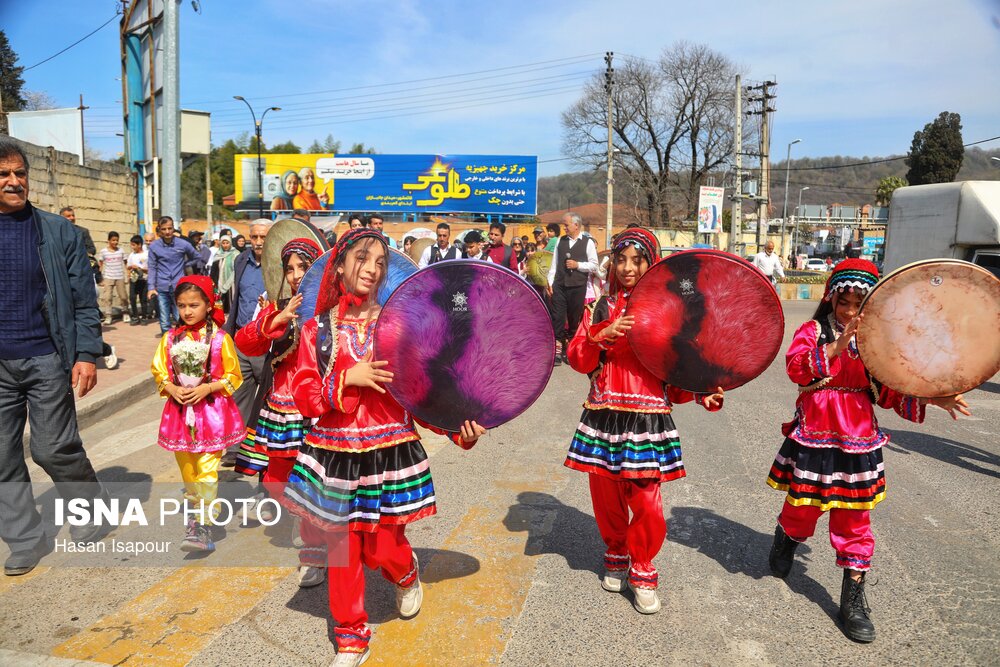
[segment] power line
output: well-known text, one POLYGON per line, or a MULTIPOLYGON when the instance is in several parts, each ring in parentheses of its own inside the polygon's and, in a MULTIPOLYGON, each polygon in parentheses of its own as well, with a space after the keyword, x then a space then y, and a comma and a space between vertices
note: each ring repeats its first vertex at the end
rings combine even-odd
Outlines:
POLYGON ((27 71, 39 66, 51 60, 64 53, 98 32, 117 18, 120 15, 117 13, 99 27, 78 40, 49 57, 29 67, 25 67, 22 71, 27 71))
MULTIPOLYGON (((833 165, 810 167, 788 167, 788 171, 800 171, 823 170, 835 169, 879 164, 903 160, 907 159, 909 155, 900 156, 875 160, 851 163, 839 165, 833 165)), ((963 145, 964 148, 1000 139, 1000 135, 969 143, 963 145)), ((779 169, 785 169, 784 166, 779 169)))

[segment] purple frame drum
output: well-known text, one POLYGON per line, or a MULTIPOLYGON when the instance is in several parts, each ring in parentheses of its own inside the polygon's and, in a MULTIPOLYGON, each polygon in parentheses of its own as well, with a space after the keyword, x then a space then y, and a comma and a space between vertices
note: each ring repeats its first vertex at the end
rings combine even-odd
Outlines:
MULTIPOLYGON (((299 293, 303 295, 303 302, 298 312, 301 319, 305 320, 314 317, 323 275, 331 255, 330 250, 317 259, 302 278, 299 288, 299 293)), ((395 249, 389 248, 389 259, 387 276, 380 290, 377 301, 383 307, 395 289, 399 287, 402 282, 417 271, 417 265, 405 254, 395 249)))
POLYGON ((451 432, 459 432, 464 419, 474 420, 487 429, 510 421, 526 410, 544 390, 553 369, 554 337, 548 310, 535 289, 514 273, 496 265, 474 260, 446 260, 424 268, 404 281, 383 306, 374 335, 374 358, 388 361, 388 369, 394 373, 394 381, 386 386, 399 403, 421 421, 451 432), (517 351, 532 351, 522 356, 516 364, 512 361, 517 351))
POLYGON ((780 348, 784 331, 784 318, 780 302, 768 279, 758 270, 735 255, 720 251, 699 249, 675 253, 654 264, 638 281, 629 300, 628 314, 635 316, 635 325, 626 335, 639 361, 653 374, 674 386, 694 392, 714 392, 719 385, 725 390, 736 388, 756 378, 773 362, 780 348))

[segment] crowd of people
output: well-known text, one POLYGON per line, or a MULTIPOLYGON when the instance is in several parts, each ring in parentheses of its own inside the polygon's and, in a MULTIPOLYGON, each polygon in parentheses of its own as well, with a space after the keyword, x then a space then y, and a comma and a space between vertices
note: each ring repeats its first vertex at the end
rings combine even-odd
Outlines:
MULTIPOLYGON (((93 256, 102 275, 105 320, 126 276, 144 278, 148 306, 158 306, 161 338, 150 369, 164 403, 157 443, 174 454, 188 499, 208 504, 217 494, 218 472, 228 451, 238 473, 260 477, 262 490, 296 517, 300 587, 328 584, 337 665, 354 667, 370 656, 364 568, 379 569, 395 588, 397 610, 403 619, 417 615, 423 603, 419 564, 405 532, 408 524, 437 513, 433 479, 414 419, 386 390, 394 372, 373 356, 372 341, 380 310, 375 296, 386 278, 390 243, 376 215, 334 239, 314 318, 299 318, 301 279, 323 250, 311 238, 287 241, 279 257, 290 296, 274 302, 265 296, 260 260, 270 221, 253 221, 242 253, 235 239, 208 249, 198 234, 179 238, 170 217, 159 219, 156 240, 132 238, 128 259, 113 234, 102 251, 91 253, 80 227, 29 204, 29 161, 17 144, 0 139, 0 220, 18 251, 0 269, 0 343, 0 464, 6 482, 30 482, 23 452, 24 421, 31 419, 31 456, 58 485, 60 494, 93 499, 104 493, 77 432, 72 387, 84 396, 95 384, 95 360, 103 351, 93 256), (228 316, 218 295, 222 283, 229 285, 228 316)), ((597 528, 606 546, 599 586, 611 592, 630 591, 636 611, 650 615, 661 609, 655 560, 666 539, 661 484, 685 476, 678 433, 671 416, 673 403, 694 401, 712 413, 723 407, 724 388, 700 395, 669 386, 641 365, 624 335, 637 324, 627 308, 633 286, 661 257, 655 234, 635 225, 615 236, 603 267, 578 215, 563 216, 564 230, 536 229, 534 245, 554 254, 542 293, 550 306, 558 361, 591 378, 580 422, 570 440, 565 466, 587 474, 597 528)), ((798 328, 786 356, 787 375, 799 388, 794 419, 780 429, 785 437, 766 481, 785 495, 768 561, 775 577, 789 576, 797 546, 813 534, 818 518, 826 511, 837 564, 844 572, 839 619, 847 636, 861 643, 876 638, 863 589, 875 546, 868 513, 886 496, 881 447, 889 440, 874 418, 875 404, 921 423, 927 404, 969 415, 962 396, 928 400, 903 395, 872 380, 860 359, 854 339, 862 296, 878 282, 878 271, 869 261, 848 260, 835 267, 815 315, 798 328)), ((28 484, 1 484, 0 535, 10 548, 5 575, 23 576, 51 549, 28 484)), ((471 230, 460 249, 450 242, 450 227, 439 224, 435 244, 419 259, 422 266, 457 257, 492 262, 520 272, 530 239, 504 244, 505 226, 493 222, 487 238, 471 230)), ((213 516, 205 512, 187 523, 180 549, 195 552, 214 551, 213 516)), ((486 432, 471 415, 456 415, 464 420, 459 433, 446 434, 459 448, 470 449, 486 432)), ((102 527, 85 525, 70 529, 74 541, 99 540, 102 527)), ((132 318, 150 317, 140 300, 132 318)))

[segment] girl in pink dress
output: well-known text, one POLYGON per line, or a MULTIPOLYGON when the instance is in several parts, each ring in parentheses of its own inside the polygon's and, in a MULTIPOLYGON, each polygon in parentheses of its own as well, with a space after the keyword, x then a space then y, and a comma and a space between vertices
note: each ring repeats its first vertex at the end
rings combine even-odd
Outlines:
MULTIPOLYGON (((216 499, 218 484, 218 467, 225 448, 243 441, 244 425, 232 395, 243 381, 233 340, 220 328, 225 316, 216 303, 213 283, 207 276, 183 276, 174 293, 182 323, 162 337, 150 367, 160 394, 167 398, 161 417, 158 445, 174 453, 185 485, 185 497, 189 506, 207 505, 216 499)), ((189 519, 181 549, 187 551, 213 551, 215 547, 209 527, 211 520, 203 511, 200 521, 189 519)))
POLYGON ((771 572, 782 579, 789 574, 797 546, 812 536, 821 513, 830 511, 829 530, 837 566, 844 569, 839 617, 846 635, 857 642, 872 642, 876 636, 864 593, 865 573, 870 569, 875 541, 871 530, 870 511, 886 497, 882 447, 890 438, 878 425, 873 406, 891 409, 905 419, 921 424, 928 402, 954 413, 970 414, 962 395, 938 399, 920 399, 902 394, 873 380, 859 357, 854 335, 861 320, 860 308, 863 297, 879 279, 877 267, 867 260, 849 259, 838 264, 828 279, 825 295, 812 320, 798 327, 786 356, 787 374, 800 387, 794 418, 781 429, 786 438, 771 467, 767 484, 786 493, 769 558, 771 572))

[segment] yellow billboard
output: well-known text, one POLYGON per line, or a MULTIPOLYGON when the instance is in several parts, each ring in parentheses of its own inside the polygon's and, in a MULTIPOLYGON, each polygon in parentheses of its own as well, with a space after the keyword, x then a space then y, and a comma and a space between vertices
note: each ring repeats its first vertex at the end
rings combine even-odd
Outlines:
POLYGON ((254 154, 236 154, 235 158, 234 191, 237 210, 254 210, 258 208, 258 193, 262 194, 264 210, 285 210, 302 209, 314 211, 332 208, 334 201, 334 180, 322 178, 316 167, 317 160, 335 157, 331 154, 261 154, 260 159, 260 179, 258 183, 258 156, 254 154))

